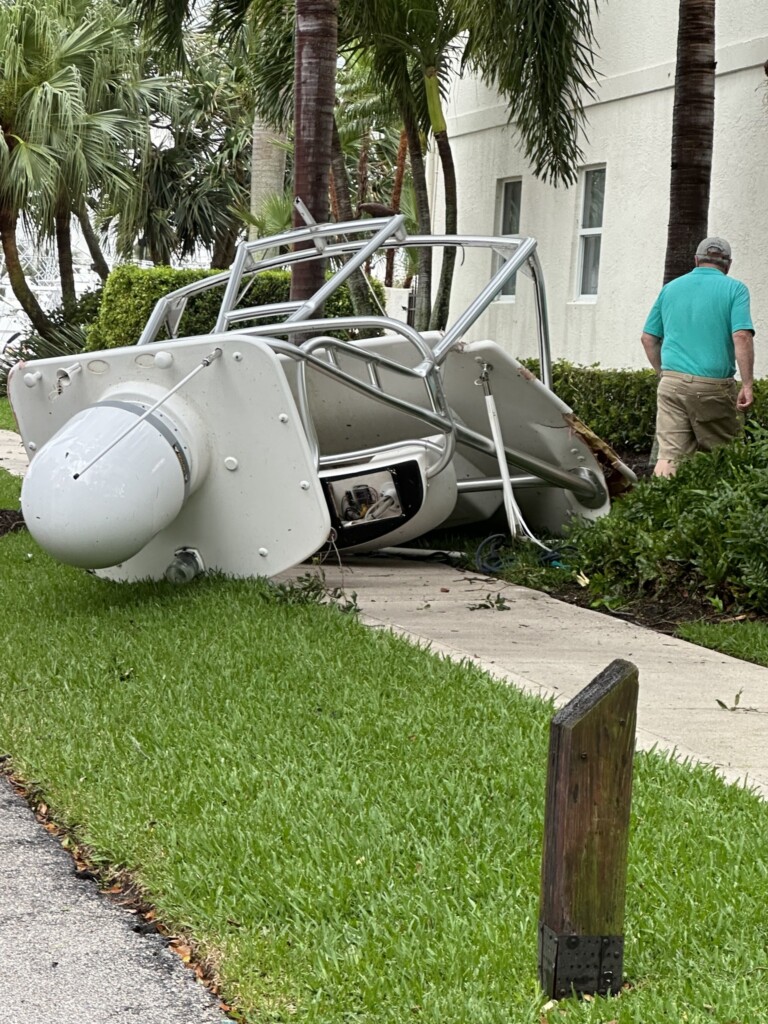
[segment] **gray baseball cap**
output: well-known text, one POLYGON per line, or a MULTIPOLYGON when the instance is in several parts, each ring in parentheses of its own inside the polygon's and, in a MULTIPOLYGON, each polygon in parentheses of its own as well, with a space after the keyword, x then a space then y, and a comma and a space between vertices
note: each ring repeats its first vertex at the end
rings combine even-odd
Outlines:
POLYGON ((721 237, 714 236, 703 239, 699 244, 696 250, 696 256, 702 258, 710 254, 718 258, 731 259, 731 248, 729 242, 721 237))

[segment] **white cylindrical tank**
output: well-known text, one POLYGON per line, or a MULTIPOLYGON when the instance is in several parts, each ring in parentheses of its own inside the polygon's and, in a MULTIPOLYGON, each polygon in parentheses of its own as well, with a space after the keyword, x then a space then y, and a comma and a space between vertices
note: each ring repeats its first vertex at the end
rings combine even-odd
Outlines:
POLYGON ((22 487, 21 503, 26 527, 41 547, 62 562, 93 570, 117 565, 136 554, 180 513, 186 499, 190 472, 182 444, 167 425, 154 418, 137 421, 143 410, 139 405, 105 403, 91 406, 74 415, 33 457, 22 487), (111 449, 104 451, 130 427, 134 428, 111 449))

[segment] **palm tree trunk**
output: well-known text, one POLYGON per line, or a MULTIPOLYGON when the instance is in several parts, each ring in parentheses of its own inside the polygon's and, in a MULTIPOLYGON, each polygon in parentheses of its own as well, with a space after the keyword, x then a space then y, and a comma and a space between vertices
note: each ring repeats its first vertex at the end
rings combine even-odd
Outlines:
POLYGON ((358 160, 357 173, 358 180, 357 197, 358 203, 368 202, 369 172, 369 150, 370 138, 367 132, 361 142, 362 142, 358 160))
POLYGON ((240 230, 238 223, 232 223, 227 225, 222 225, 215 235, 211 264, 211 269, 227 270, 234 262, 240 230))
MULTIPOLYGON (((296 0, 295 63, 295 106, 294 197, 301 198, 316 221, 327 222, 329 210, 329 184, 338 33, 338 0, 296 0)), ((324 282, 324 263, 319 259, 292 267, 291 299, 305 299, 318 290, 324 282)), ((302 224, 298 211, 294 211, 294 224, 302 224)))
POLYGON ((339 211, 338 194, 335 169, 335 157, 332 157, 331 172, 329 183, 330 213, 333 220, 337 223, 343 219, 339 211))
MULTIPOLYGON (((150 237, 148 241, 149 258, 154 266, 169 266, 171 262, 172 251, 167 237, 163 236, 158 232, 150 237)), ((143 253, 141 259, 145 258, 143 253)))
MULTIPOLYGON (((400 212, 400 204, 405 173, 405 164, 408 143, 407 134, 404 129, 401 133, 397 156, 394 182, 391 201, 392 209, 396 212, 400 212)), ((393 287, 395 251, 391 249, 386 251, 385 274, 384 283, 386 287, 393 287)))
MULTIPOLYGON (((285 141, 285 137, 271 128, 256 115, 253 122, 253 132, 250 193, 250 212, 253 217, 259 216, 265 199, 272 193, 284 193, 286 156, 285 149, 279 144, 285 141)), ((255 225, 249 225, 249 240, 258 238, 258 230, 255 225)))
POLYGON ((109 267, 104 256, 96 234, 85 207, 81 206, 75 213, 79 223, 93 263, 92 267, 102 281, 106 281, 110 271, 109 267))
POLYGON ((674 106, 673 112, 669 220, 664 283, 690 271, 697 243, 707 235, 714 123, 715 77, 715 0, 680 0, 674 106))
POLYGON ((67 320, 73 312, 77 302, 71 232, 71 215, 68 202, 60 200, 57 204, 54 218, 57 255, 64 313, 67 320))
MULTIPOLYGON (((403 108, 403 120, 407 134, 418 222, 419 234, 429 234, 431 230, 431 222, 426 174, 420 136, 417 121, 411 109, 403 108)), ((418 281, 414 317, 414 325, 417 330, 426 330, 429 326, 431 307, 431 286, 432 252, 430 247, 420 247, 418 258, 418 281)))
POLYGON ((0 240, 10 283, 15 296, 36 331, 45 339, 54 340, 53 326, 27 283, 19 255, 16 236, 17 215, 6 207, 0 207, 0 240))
MULTIPOLYGON (((354 220, 354 215, 350 195, 350 184, 344 154, 342 150, 337 124, 334 118, 332 126, 332 174, 339 219, 343 221, 354 220)), ((371 300, 369 289, 362 271, 356 271, 348 280, 350 295, 356 315, 370 315, 377 312, 371 300)))
MULTIPOLYGON (((435 138, 444 178, 445 208, 445 232, 454 235, 457 231, 457 189, 455 168, 440 96, 439 82, 435 67, 425 67, 424 72, 424 84, 432 131, 435 138)), ((443 330, 447 323, 451 289, 456 256, 456 248, 445 248, 443 252, 440 281, 430 320, 430 329, 443 330)))
MULTIPOLYGON (((447 234, 456 234, 458 229, 458 199, 455 167, 447 131, 434 133, 444 177, 445 207, 445 230, 447 234)), ((440 279, 430 320, 430 330, 444 330, 447 325, 456 255, 456 247, 444 247, 440 279)))

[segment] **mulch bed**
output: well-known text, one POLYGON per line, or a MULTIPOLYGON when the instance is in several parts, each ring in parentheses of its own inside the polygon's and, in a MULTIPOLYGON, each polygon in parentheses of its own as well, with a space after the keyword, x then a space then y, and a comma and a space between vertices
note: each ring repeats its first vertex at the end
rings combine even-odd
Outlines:
POLYGON ((23 516, 21 512, 17 510, 7 509, 0 509, 0 536, 13 531, 24 529, 25 527, 23 516))
POLYGON ((593 606, 593 596, 575 584, 568 583, 562 587, 548 589, 547 593, 555 599, 594 611, 669 635, 675 635, 678 625, 685 622, 708 622, 712 623, 731 621, 730 616, 719 614, 714 611, 711 604, 704 601, 700 596, 677 592, 640 598, 620 610, 610 610, 603 606, 593 606))

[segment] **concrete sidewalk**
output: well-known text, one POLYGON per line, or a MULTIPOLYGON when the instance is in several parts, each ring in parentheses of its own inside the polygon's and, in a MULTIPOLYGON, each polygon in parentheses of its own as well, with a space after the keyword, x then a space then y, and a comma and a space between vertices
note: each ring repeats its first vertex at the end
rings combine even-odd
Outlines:
MULTIPOLYGON (((491 674, 522 689, 566 702, 617 657, 630 661, 639 668, 638 745, 662 749, 715 765, 728 781, 743 781, 768 797, 768 671, 602 614, 573 607, 536 592, 438 564, 380 557, 349 559, 347 565, 299 566, 283 579, 322 571, 326 584, 356 594, 362 621, 373 628, 392 629, 441 655, 474 661, 491 674), (488 597, 504 596, 504 610, 474 609, 488 597)), ((0 968, 0 1024, 83 1024, 135 1019, 152 1024, 205 1024, 226 1019, 215 1002, 157 936, 141 937, 135 932, 136 918, 97 895, 94 884, 75 879, 72 861, 34 819, 28 808, 3 780, 0 789, 0 945, 6 952, 0 968)), ((15 435, 0 431, 0 468, 23 474, 26 464, 24 451, 15 435)))
POLYGON ((18 434, 5 430, 0 430, 0 468, 18 475, 22 475, 26 469, 27 463, 27 457, 24 447, 18 434))

